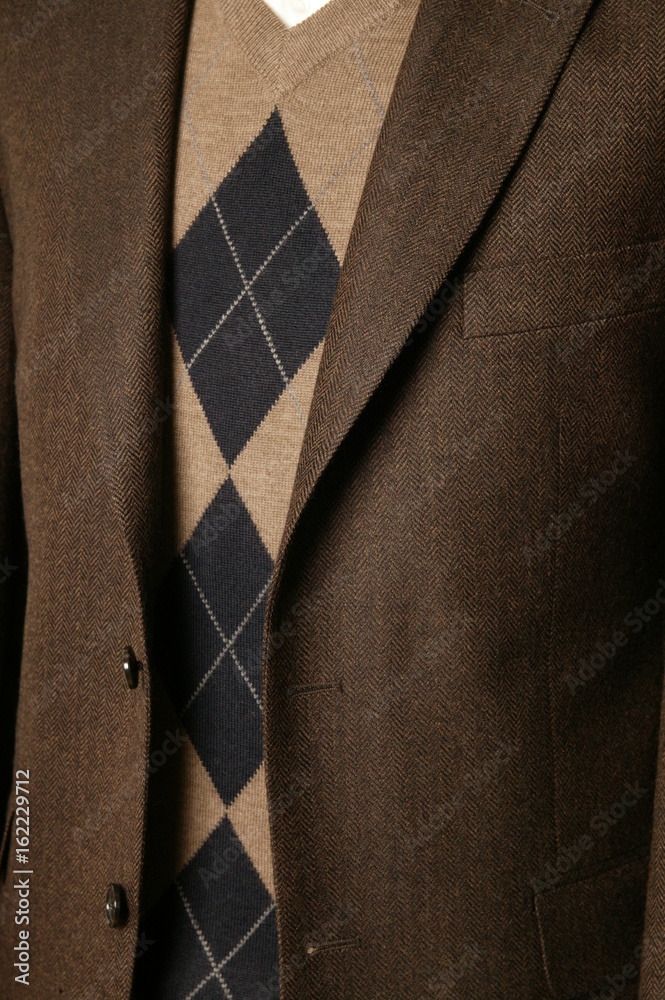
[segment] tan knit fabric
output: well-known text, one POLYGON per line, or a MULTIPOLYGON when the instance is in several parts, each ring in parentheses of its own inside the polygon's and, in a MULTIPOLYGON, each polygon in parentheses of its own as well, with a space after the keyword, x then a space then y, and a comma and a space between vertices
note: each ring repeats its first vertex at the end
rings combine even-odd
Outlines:
MULTIPOLYGON (((418 7, 418 0, 334 0, 293 29, 287 29, 261 0, 197 0, 189 44, 177 152, 173 241, 175 248, 224 178, 278 107, 297 170, 341 266, 373 150, 418 7)), ((221 484, 230 475, 272 559, 277 555, 321 354, 319 346, 301 367, 230 468, 218 448, 174 334, 171 441, 175 530, 173 555, 182 550, 221 484)), ((274 897, 264 774, 262 766, 228 808, 223 804, 162 687, 159 732, 179 728, 185 750, 169 758, 155 776, 146 855, 145 906, 150 907, 201 846, 226 814, 266 887, 274 897)))

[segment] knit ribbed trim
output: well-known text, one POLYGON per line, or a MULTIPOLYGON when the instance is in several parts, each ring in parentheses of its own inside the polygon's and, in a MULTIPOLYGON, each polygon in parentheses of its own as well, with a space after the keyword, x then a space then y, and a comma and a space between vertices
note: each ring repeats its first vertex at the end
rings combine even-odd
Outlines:
POLYGON ((400 5, 400 0, 331 0, 323 7, 295 26, 288 28, 262 0, 219 0, 227 25, 255 67, 275 91, 279 93, 294 87, 318 65, 335 52, 349 45, 364 32, 400 5))

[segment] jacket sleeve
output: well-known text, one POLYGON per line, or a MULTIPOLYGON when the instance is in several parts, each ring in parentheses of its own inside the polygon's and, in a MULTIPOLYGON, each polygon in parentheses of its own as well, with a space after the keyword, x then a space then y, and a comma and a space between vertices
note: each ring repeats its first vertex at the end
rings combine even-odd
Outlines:
POLYGON ((0 836, 2 831, 12 779, 11 773, 13 752, 27 575, 27 551, 22 513, 15 385, 15 344, 12 320, 12 245, 5 212, 0 199, 0 810, 0 836))

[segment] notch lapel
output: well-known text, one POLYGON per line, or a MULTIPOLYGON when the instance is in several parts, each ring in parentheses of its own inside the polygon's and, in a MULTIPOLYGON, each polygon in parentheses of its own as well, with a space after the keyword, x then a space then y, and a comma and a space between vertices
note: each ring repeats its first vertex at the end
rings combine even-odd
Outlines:
POLYGON ((266 631, 268 636, 288 545, 304 507, 324 469, 410 335, 412 329, 480 223, 519 156, 546 103, 594 0, 422 0, 368 173, 337 288, 290 505, 268 601, 266 631))

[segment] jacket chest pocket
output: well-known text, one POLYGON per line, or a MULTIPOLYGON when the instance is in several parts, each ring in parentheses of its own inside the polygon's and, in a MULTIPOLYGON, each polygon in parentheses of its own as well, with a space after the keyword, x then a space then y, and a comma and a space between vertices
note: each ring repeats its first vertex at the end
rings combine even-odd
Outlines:
POLYGON ((605 321, 646 311, 665 303, 665 240, 622 247, 606 252, 571 258, 546 258, 530 262, 466 272, 463 285, 464 338, 472 338, 510 336, 605 321))

